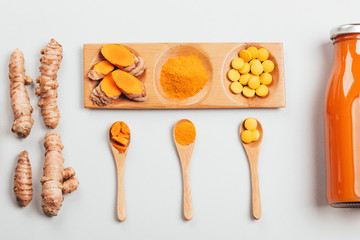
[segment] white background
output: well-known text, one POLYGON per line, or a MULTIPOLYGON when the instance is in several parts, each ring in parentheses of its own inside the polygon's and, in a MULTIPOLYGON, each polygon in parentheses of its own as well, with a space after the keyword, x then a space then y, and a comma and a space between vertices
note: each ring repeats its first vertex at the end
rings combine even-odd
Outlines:
POLYGON ((335 239, 359 236, 360 211, 355 209, 334 209, 327 206, 325 192, 325 171, 323 125, 323 97, 333 58, 333 48, 328 34, 332 27, 344 23, 359 22, 360 1, 278 1, 274 0, 242 1, 157 1, 1 1, 0 6, 0 80, 0 239, 9 239, 152 239, 316 239, 335 239), (287 104, 285 109, 156 110, 92 110, 83 108, 83 75, 82 44, 99 42, 284 42, 284 49, 287 104), (44 157, 43 138, 48 130, 44 125, 34 92, 34 85, 28 88, 33 106, 35 123, 30 136, 25 140, 19 139, 10 131, 13 119, 9 94, 8 63, 11 52, 17 47, 24 51, 27 74, 35 79, 38 75, 40 51, 53 36, 64 46, 64 57, 58 76, 61 119, 57 131, 61 134, 64 146, 65 166, 75 167, 80 184, 79 190, 66 197, 58 216, 51 218, 44 216, 41 209, 40 182, 44 157), (238 128, 241 121, 250 116, 258 118, 263 125, 264 135, 259 165, 262 217, 260 221, 252 221, 250 209, 250 180, 248 163, 238 136, 238 128), (181 118, 189 118, 197 127, 197 137, 191 165, 191 183, 193 196, 194 216, 193 221, 185 222, 182 213, 182 183, 180 166, 171 135, 173 124, 181 118), (128 218, 122 224, 116 220, 116 175, 114 162, 107 141, 107 132, 110 125, 117 120, 126 121, 131 128, 132 138, 125 170, 125 187, 128 218), (13 175, 18 153, 28 149, 33 170, 34 198, 27 208, 18 207, 12 189, 13 175))

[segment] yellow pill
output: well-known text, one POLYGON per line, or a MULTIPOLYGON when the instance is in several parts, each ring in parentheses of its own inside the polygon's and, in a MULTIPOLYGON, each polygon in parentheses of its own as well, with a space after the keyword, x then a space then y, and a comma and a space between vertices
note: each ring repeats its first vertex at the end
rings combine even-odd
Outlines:
POLYGON ((256 95, 260 97, 266 97, 268 95, 269 91, 268 87, 265 85, 260 85, 256 90, 256 95))
POLYGON ((258 60, 263 61, 267 60, 269 56, 269 53, 267 49, 263 48, 262 48, 258 50, 258 60))
POLYGON ((258 56, 258 51, 256 47, 252 46, 248 48, 247 47, 247 52, 248 50, 251 54, 252 59, 256 59, 258 56))
POLYGON ((237 70, 233 69, 232 69, 228 71, 227 76, 230 81, 238 81, 240 78, 240 74, 237 70))
POLYGON ((244 123, 244 127, 248 130, 255 130, 257 127, 258 123, 256 119, 254 118, 247 118, 244 123))
POLYGON ((260 85, 260 80, 259 76, 252 76, 248 82, 248 86, 252 89, 254 90, 257 89, 260 85))
POLYGON ((239 71, 241 74, 245 74, 249 72, 250 71, 250 67, 249 63, 245 62, 243 66, 239 71))
POLYGON ((265 60, 262 64, 264 72, 272 72, 274 69, 274 63, 270 60, 265 60))
MULTIPOLYGON (((261 84, 267 85, 271 84, 272 80, 272 75, 270 73, 264 72, 266 73, 262 73, 260 76, 260 80, 261 84)), ((240 78, 241 80, 241 77, 240 78)))
POLYGON ((242 68, 244 64, 244 60, 241 58, 236 58, 232 60, 231 64, 232 68, 236 69, 237 70, 241 69, 242 68))
POLYGON ((251 143, 253 140, 253 133, 249 130, 244 130, 241 134, 241 138, 244 143, 251 143))
POLYGON ((256 130, 252 130, 252 132, 251 130, 253 137, 252 141, 257 141, 260 137, 260 132, 259 131, 255 129, 256 130))
POLYGON ((255 63, 252 64, 251 68, 251 72, 255 75, 260 75, 263 71, 263 65, 260 63, 255 62, 255 63))
POLYGON ((250 98, 254 97, 255 93, 255 90, 250 88, 247 86, 246 85, 243 89, 242 93, 245 97, 250 98))
POLYGON ((235 94, 240 94, 242 92, 243 88, 243 87, 240 83, 236 81, 236 82, 231 83, 230 87, 230 91, 235 94))
POLYGON ((243 59, 246 63, 250 61, 252 58, 251 52, 247 50, 243 50, 239 53, 239 57, 243 59))
POLYGON ((242 75, 241 75, 239 80, 240 84, 245 85, 247 85, 249 80, 251 76, 249 73, 247 73, 242 75))
POLYGON ((261 62, 257 59, 252 59, 249 63, 251 67, 255 62, 256 64, 256 62, 261 64, 261 62))

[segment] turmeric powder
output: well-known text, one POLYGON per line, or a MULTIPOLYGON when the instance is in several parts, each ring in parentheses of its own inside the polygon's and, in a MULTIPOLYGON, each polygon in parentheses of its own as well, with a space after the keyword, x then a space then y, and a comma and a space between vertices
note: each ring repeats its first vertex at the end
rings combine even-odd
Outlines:
POLYGON ((183 145, 183 146, 188 145, 194 142, 196 137, 196 131, 195 127, 191 121, 187 120, 183 120, 178 122, 175 128, 175 140, 178 144, 183 145))
POLYGON ((180 56, 172 58, 169 58, 167 62, 162 66, 160 77, 160 81, 163 91, 171 98, 181 100, 191 97, 197 94, 205 85, 208 81, 209 77, 199 57, 195 55, 191 55, 187 56, 180 56))

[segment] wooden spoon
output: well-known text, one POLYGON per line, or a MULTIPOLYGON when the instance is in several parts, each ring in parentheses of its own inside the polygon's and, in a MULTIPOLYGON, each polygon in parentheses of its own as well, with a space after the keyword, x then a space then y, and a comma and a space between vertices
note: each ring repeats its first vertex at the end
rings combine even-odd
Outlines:
POLYGON ((118 218, 121 222, 125 221, 126 217, 125 197, 124 186, 124 172, 125 162, 130 142, 131 138, 131 136, 129 133, 129 143, 124 152, 121 152, 113 146, 114 141, 111 136, 111 130, 112 126, 116 123, 114 123, 111 127, 109 131, 109 141, 112 152, 115 160, 117 172, 117 185, 118 189, 117 198, 117 214, 118 218))
MULTIPOLYGON (((259 139, 257 141, 249 143, 245 143, 241 141, 247 155, 250 167, 251 174, 252 192, 252 205, 253 217, 257 220, 259 220, 261 216, 261 204, 259 188, 258 164, 258 160, 260 151, 261 141, 262 143, 263 130, 261 125, 259 121, 257 121, 257 130, 259 131, 260 135, 259 139)), ((241 123, 240 130, 240 140, 241 138, 241 133, 245 130, 244 124, 245 120, 241 123)))
POLYGON ((175 135, 175 130, 178 125, 179 124, 186 121, 191 123, 192 125, 192 122, 186 119, 182 119, 177 122, 174 126, 173 131, 173 135, 175 144, 180 160, 182 169, 183 181, 183 195, 184 215, 185 219, 189 221, 192 219, 193 215, 192 199, 190 185, 190 175, 189 177, 190 169, 190 162, 195 142, 195 141, 187 145, 182 145, 176 142, 175 135))

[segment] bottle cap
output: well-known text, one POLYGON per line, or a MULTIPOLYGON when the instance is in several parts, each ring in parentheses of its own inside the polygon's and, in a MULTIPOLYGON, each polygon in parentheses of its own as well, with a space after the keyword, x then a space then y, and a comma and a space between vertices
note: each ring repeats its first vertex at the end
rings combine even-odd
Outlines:
POLYGON ((351 33, 360 33, 360 23, 356 23, 352 24, 348 24, 340 25, 334 28, 330 31, 330 39, 333 39, 337 37, 338 36, 351 33))

